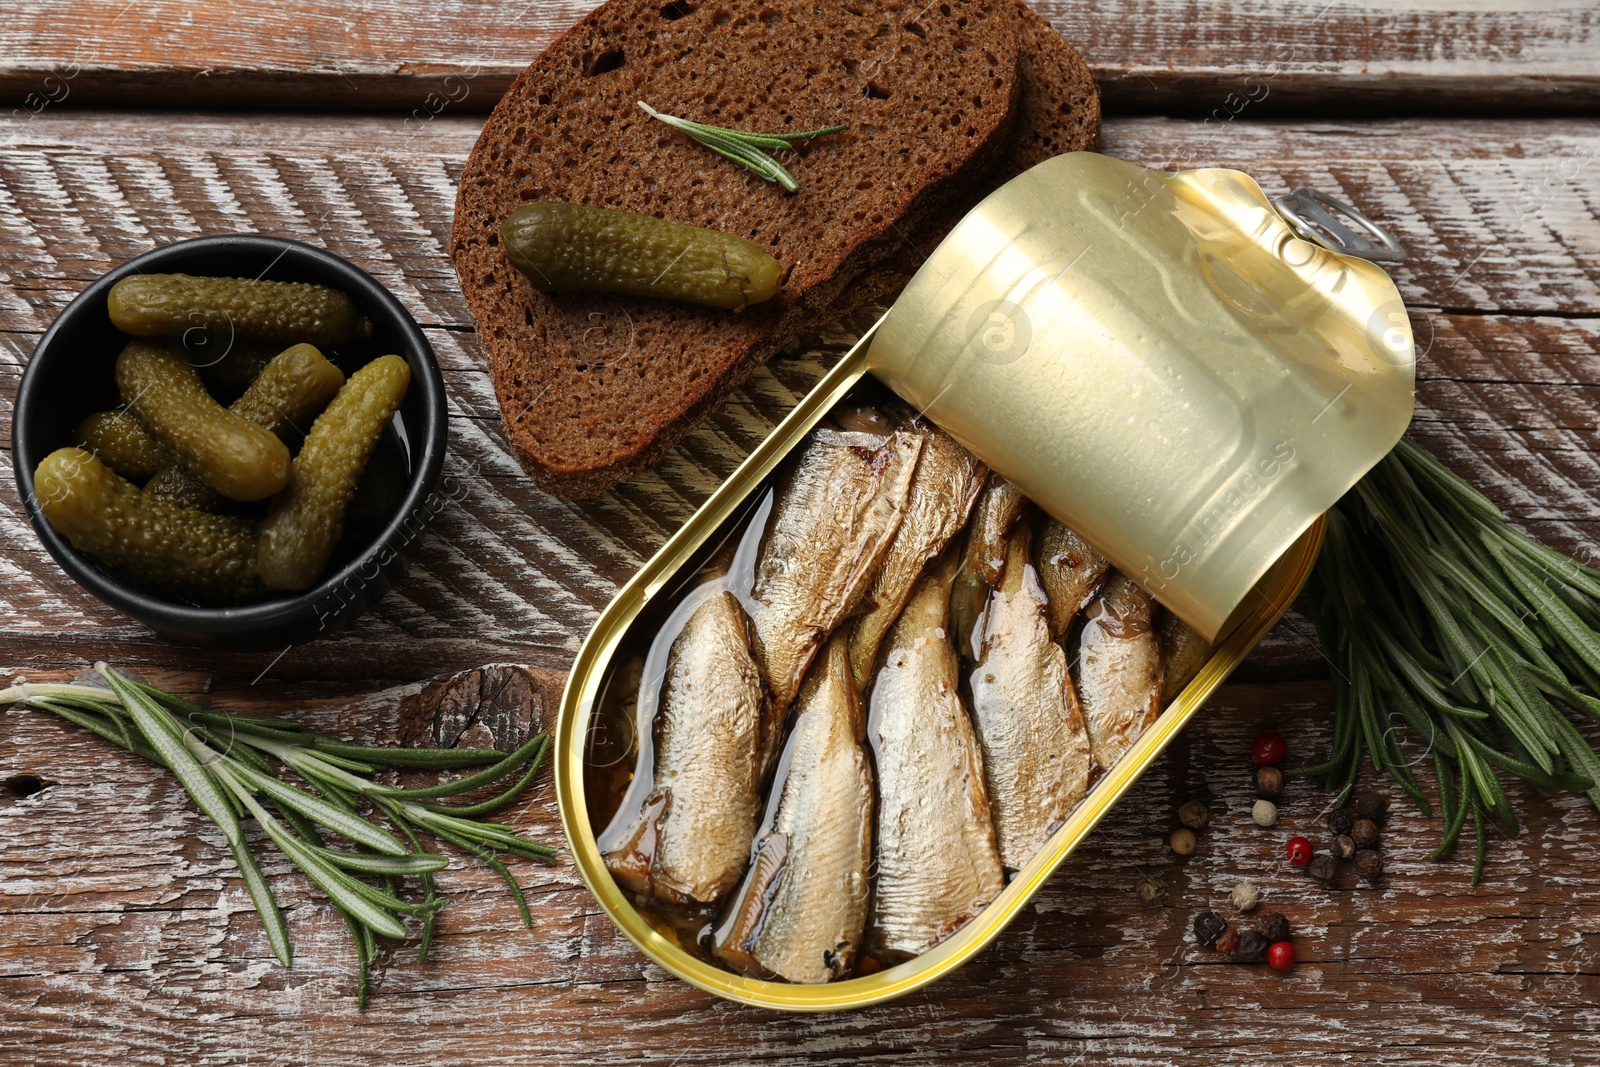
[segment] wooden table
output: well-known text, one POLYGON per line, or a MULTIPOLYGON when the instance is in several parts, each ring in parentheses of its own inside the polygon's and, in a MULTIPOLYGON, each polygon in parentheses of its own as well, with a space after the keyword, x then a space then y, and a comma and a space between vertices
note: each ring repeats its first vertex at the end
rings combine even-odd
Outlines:
MULTIPOLYGON (((1329 685, 1306 622, 1292 614, 1000 940, 952 978, 893 1004, 854 1014, 791 1018, 723 1003, 649 966, 597 910, 570 866, 520 867, 538 929, 526 932, 489 874, 453 867, 433 961, 418 967, 411 945, 384 950, 370 1010, 358 1015, 344 925, 287 863, 269 864, 299 953, 292 972, 276 966, 220 840, 153 769, 37 712, 0 717, 0 1064, 640 1063, 966 1062, 1489 1063, 1593 1063, 1600 982, 1600 817, 1577 798, 1517 796, 1527 820, 1520 840, 1495 842, 1485 886, 1470 888, 1467 861, 1430 862, 1440 825, 1399 804, 1385 841, 1390 874, 1380 888, 1324 889, 1277 862, 1285 835, 1318 828, 1324 797, 1305 781, 1290 785, 1278 830, 1254 827, 1245 748, 1261 727, 1282 729, 1299 759, 1317 756, 1328 740, 1329 685), (1301 962, 1292 974, 1222 963, 1186 934, 1191 918, 1247 877, 1295 924, 1301 962), (1164 846, 1178 802, 1206 798, 1214 815, 1195 855, 1179 861, 1164 846), (1141 906, 1134 885, 1148 875, 1169 887, 1160 904, 1141 906)), ((552 720, 562 670, 604 602, 824 371, 840 338, 766 368, 652 474, 594 501, 568 504, 537 493, 509 456, 475 336, 445 253, 456 179, 484 115, 512 76, 591 0, 485 0, 437 11, 398 0, 80 0, 13 0, 1 25, 0 200, 0 434, 9 441, 9 397, 40 333, 77 290, 123 258, 192 234, 252 230, 309 239, 357 262, 394 290, 428 331, 450 386, 449 505, 424 538, 411 576, 349 634, 262 655, 196 651, 167 644, 78 590, 37 545, 9 478, 0 487, 0 664, 38 681, 106 659, 226 706, 284 712, 355 736, 508 741, 552 720), (458 679, 444 702, 424 682, 496 661, 533 668, 458 679)), ((1045 0, 1040 6, 1088 56, 1105 90, 1105 151, 1149 166, 1239 166, 1274 193, 1307 183, 1354 202, 1401 237, 1412 257, 1396 271, 1422 350, 1415 435, 1541 537, 1591 560, 1600 531, 1600 355, 1600 18, 1589 1, 1253 0, 1232 10, 1169 0, 1045 0)), ((559 837, 548 781, 510 815, 533 836, 559 837)))

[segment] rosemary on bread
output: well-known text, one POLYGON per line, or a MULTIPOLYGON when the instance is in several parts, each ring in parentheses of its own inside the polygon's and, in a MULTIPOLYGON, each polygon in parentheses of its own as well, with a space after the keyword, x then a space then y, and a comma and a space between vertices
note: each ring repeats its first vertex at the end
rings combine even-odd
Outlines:
POLYGON ((765 180, 777 183, 789 193, 798 191, 798 184, 790 172, 767 152, 791 149, 797 144, 843 131, 847 125, 839 124, 791 134, 772 134, 742 131, 700 123, 659 112, 643 101, 638 101, 638 106, 653 118, 685 133, 714 152, 744 167, 765 180))

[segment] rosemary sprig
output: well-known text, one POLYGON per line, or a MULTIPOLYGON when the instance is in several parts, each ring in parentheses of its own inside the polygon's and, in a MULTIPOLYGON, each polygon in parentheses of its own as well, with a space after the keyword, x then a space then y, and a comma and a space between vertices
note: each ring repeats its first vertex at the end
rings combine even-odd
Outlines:
POLYGON ((219 827, 236 861, 275 955, 285 967, 292 966, 292 949, 279 906, 246 840, 242 819, 253 818, 267 836, 338 907, 351 931, 359 966, 358 1005, 365 1008, 377 936, 402 939, 409 935, 405 919, 417 915, 423 922, 418 960, 425 963, 433 937, 435 915, 448 901, 437 893, 432 874, 450 865, 447 857, 423 850, 421 832, 450 843, 483 861, 506 882, 525 924, 533 925, 523 892, 496 851, 548 863, 555 850, 520 836, 511 827, 476 820, 514 799, 532 781, 548 752, 548 736, 540 733, 509 754, 481 749, 415 749, 359 746, 304 729, 289 720, 212 712, 97 663, 95 669, 110 689, 74 684, 20 684, 0 692, 0 704, 20 703, 55 714, 171 771, 199 809, 219 827), (373 780, 380 771, 401 768, 451 769, 463 766, 483 769, 434 786, 406 789, 373 780), (515 782, 490 799, 467 805, 444 805, 437 802, 514 776, 515 782), (412 876, 421 879, 422 900, 413 902, 398 897, 396 879, 412 876), (400 837, 359 813, 362 799, 386 816, 400 837), (311 786, 303 789, 273 774, 269 756, 311 786), (329 847, 322 832, 344 838, 354 849, 329 847))
POLYGON ((1335 721, 1332 751, 1327 761, 1292 773, 1320 775, 1345 804, 1366 755, 1376 770, 1392 775, 1427 815, 1432 810, 1397 739, 1403 727, 1424 744, 1433 762, 1444 832, 1435 860, 1453 852, 1470 816, 1477 846, 1472 881, 1480 881, 1486 857, 1490 815, 1513 837, 1519 826, 1500 776, 1522 778, 1541 792, 1563 789, 1583 790, 1600 809, 1600 758, 1575 727, 1573 718, 1600 719, 1600 574, 1512 528, 1492 503, 1410 440, 1404 440, 1330 512, 1324 548, 1306 590, 1306 602, 1334 671, 1335 721))
POLYGON ((662 113, 641 100, 637 105, 653 118, 685 133, 714 152, 744 167, 767 181, 777 183, 791 194, 798 190, 798 184, 791 173, 766 152, 792 149, 796 144, 843 131, 847 125, 840 124, 792 134, 765 134, 709 125, 662 113))

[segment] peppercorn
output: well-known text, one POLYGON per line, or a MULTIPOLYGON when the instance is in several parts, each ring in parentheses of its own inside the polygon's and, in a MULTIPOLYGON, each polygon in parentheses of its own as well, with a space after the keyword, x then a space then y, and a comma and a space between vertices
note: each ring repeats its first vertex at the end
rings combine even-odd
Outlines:
POLYGON ((1258 963, 1264 959, 1272 943, 1267 937, 1255 931, 1247 931, 1239 935, 1237 944, 1229 957, 1235 961, 1246 963, 1258 963))
POLYGON ((1169 840, 1169 844, 1173 852, 1181 856, 1186 856, 1194 853, 1196 846, 1196 839, 1194 833, 1189 828, 1179 828, 1172 833, 1169 840))
POLYGON ((1334 838, 1331 850, 1333 856, 1338 860, 1345 861, 1352 859, 1356 853, 1357 849, 1353 838, 1347 834, 1340 834, 1334 838))
POLYGON ((1378 822, 1384 821, 1387 811, 1387 799, 1374 791, 1365 789, 1356 794, 1354 805, 1355 812, 1359 817, 1378 822))
POLYGON ((1234 952, 1240 941, 1240 935, 1230 924, 1217 939, 1215 945, 1216 951, 1224 955, 1228 955, 1234 952))
POLYGON ((1283 761, 1287 753, 1286 743, 1282 736, 1274 732, 1267 732, 1260 735, 1251 746, 1251 758, 1254 763, 1261 766, 1275 765, 1283 761))
POLYGON ((1260 899, 1260 890, 1251 883, 1245 882, 1236 885, 1232 891, 1231 897, 1234 908, 1242 912, 1248 912, 1256 907, 1260 899))
POLYGON ((1382 877, 1384 870, 1384 862, 1380 852, 1371 849, 1359 851, 1356 858, 1356 868, 1358 875, 1370 883, 1376 884, 1382 877))
POLYGON ((1312 858, 1306 868, 1308 874, 1319 881, 1331 882, 1337 873, 1337 862, 1332 855, 1321 853, 1312 858))
POLYGON ((1259 930, 1268 940, 1273 942, 1288 941, 1291 935, 1288 920, 1282 913, 1271 912, 1262 915, 1258 923, 1259 930))
POLYGON ((1147 876, 1140 879, 1136 886, 1136 893, 1142 904, 1153 905, 1158 903, 1165 897, 1167 890, 1166 884, 1157 878, 1147 876))
POLYGON ((1206 826, 1209 820, 1209 812, 1204 804, 1192 800, 1183 804, 1178 811, 1179 821, 1186 827, 1197 830, 1206 826))
POLYGON ((1355 821, 1351 833, 1354 843, 1358 849, 1364 849, 1376 847, 1379 837, 1377 826, 1371 819, 1361 818, 1355 821))
POLYGON ((1271 945, 1267 952, 1267 963, 1274 969, 1285 972, 1292 969, 1296 961, 1296 954, 1293 944, 1286 941, 1280 941, 1271 945))
POLYGON ((1287 840, 1285 847, 1287 859, 1291 865, 1299 867, 1305 866, 1311 862, 1312 852, 1310 841, 1302 836, 1294 836, 1287 840))
POLYGON ((1252 818, 1257 825, 1263 827, 1270 827, 1276 824, 1277 818, 1277 807, 1271 800, 1263 799, 1258 799, 1252 807, 1252 818))
POLYGON ((1275 766, 1264 766, 1257 769, 1255 778, 1257 792, 1261 797, 1275 798, 1281 794, 1284 783, 1284 776, 1282 771, 1275 766))
POLYGON ((1345 809, 1338 809, 1328 814, 1327 821, 1330 830, 1336 835, 1349 835, 1353 825, 1353 819, 1349 811, 1345 809))
POLYGON ((1214 911, 1208 911, 1197 915, 1193 922, 1193 931, 1197 941, 1206 948, 1215 948, 1218 939, 1228 928, 1228 923, 1221 915, 1214 911))

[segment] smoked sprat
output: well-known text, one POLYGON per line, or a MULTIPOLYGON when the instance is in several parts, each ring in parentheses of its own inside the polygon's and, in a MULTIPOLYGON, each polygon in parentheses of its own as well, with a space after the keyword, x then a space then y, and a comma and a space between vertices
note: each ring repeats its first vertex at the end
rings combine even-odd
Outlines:
POLYGON ((1183 689, 1210 650, 1072 530, 1044 513, 942 431, 892 399, 876 405, 847 400, 807 438, 744 518, 709 548, 710 560, 629 637, 616 662, 624 665, 598 712, 608 742, 590 749, 590 813, 607 869, 652 925, 701 959, 754 978, 818 984, 872 973, 927 953, 974 919, 1003 894, 1009 874, 1027 866, 1164 707, 1163 688, 1183 689))

